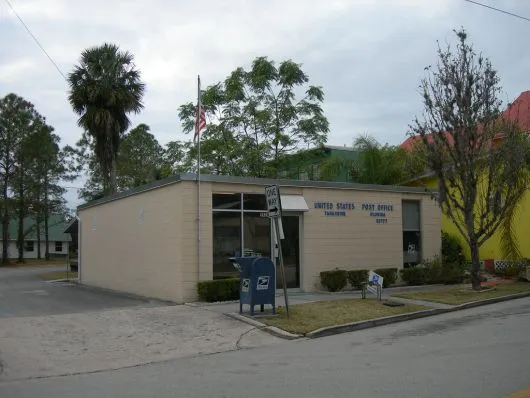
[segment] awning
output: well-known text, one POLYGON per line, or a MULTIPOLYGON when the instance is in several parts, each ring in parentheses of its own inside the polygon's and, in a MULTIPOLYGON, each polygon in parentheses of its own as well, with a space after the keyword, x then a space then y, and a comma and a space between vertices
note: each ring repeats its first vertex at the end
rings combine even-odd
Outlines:
POLYGON ((305 212, 310 210, 303 196, 301 195, 281 195, 281 201, 282 211, 290 211, 305 212))

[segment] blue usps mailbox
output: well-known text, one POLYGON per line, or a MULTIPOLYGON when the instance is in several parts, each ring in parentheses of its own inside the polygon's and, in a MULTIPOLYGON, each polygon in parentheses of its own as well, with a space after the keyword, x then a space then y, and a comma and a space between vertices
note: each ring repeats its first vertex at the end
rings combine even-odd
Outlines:
POLYGON ((240 269, 240 312, 242 314, 243 304, 249 304, 251 315, 254 315, 254 305, 260 305, 262 313, 264 310, 264 305, 268 304, 272 305, 273 313, 275 313, 275 290, 276 286, 275 273, 275 268, 273 263, 269 258, 263 257, 236 257, 231 260, 236 263, 240 269))

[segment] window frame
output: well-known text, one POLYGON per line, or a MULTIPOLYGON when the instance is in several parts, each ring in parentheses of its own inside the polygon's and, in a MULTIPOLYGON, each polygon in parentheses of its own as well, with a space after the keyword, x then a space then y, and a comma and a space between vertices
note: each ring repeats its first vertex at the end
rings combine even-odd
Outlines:
POLYGON ((31 240, 25 240, 24 243, 24 252, 34 252, 35 250, 35 241, 31 240), (28 244, 31 244, 31 250, 28 249, 28 244))

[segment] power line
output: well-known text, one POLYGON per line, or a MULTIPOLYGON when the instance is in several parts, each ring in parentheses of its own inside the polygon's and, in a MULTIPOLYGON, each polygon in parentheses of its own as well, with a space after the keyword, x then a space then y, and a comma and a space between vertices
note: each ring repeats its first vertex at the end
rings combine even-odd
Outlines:
POLYGON ((22 19, 16 11, 13 6, 9 0, 5 0, 6 3, 11 9, 20 22, 24 27, 36 43, 55 67, 57 70, 66 81, 68 79, 67 78, 53 59, 47 52, 42 45, 22 19))
POLYGON ((503 10, 487 5, 471 0, 464 0, 464 1, 478 5, 492 10, 506 14, 517 18, 525 20, 530 22, 530 18, 525 17, 514 13, 503 10))

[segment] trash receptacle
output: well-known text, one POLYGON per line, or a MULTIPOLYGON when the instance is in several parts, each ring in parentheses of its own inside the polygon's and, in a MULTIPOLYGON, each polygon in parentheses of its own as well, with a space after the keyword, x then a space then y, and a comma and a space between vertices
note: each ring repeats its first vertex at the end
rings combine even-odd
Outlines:
POLYGON ((276 288, 275 271, 274 263, 268 258, 264 257, 236 257, 232 259, 240 267, 240 313, 242 313, 244 303, 250 305, 250 313, 254 316, 254 305, 260 305, 262 313, 264 310, 264 305, 268 304, 272 305, 273 314, 275 311, 275 292, 276 288))

